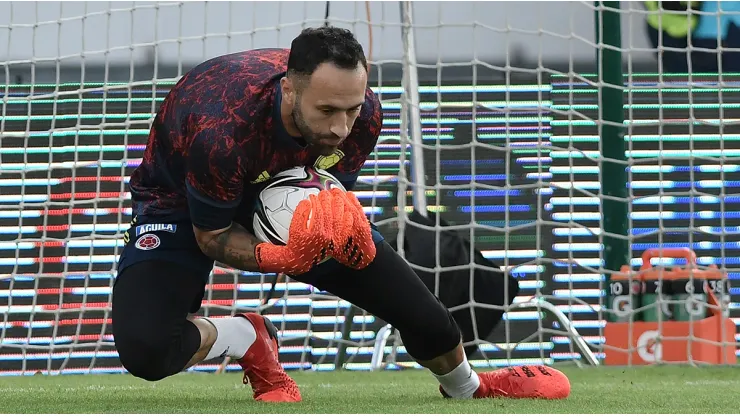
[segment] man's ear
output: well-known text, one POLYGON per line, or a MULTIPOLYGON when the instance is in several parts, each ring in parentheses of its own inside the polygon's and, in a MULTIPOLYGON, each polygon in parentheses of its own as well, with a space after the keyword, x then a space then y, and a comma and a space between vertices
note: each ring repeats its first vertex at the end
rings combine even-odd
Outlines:
POLYGON ((282 101, 290 105, 295 105, 296 93, 296 87, 292 79, 286 76, 281 78, 280 83, 281 83, 282 97, 282 101))

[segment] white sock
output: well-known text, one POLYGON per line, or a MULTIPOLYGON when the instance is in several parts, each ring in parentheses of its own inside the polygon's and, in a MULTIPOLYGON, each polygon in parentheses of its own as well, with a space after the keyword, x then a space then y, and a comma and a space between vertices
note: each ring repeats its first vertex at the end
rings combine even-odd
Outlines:
POLYGON ((453 370, 445 375, 435 375, 445 392, 452 398, 471 398, 480 385, 480 381, 477 373, 473 370, 465 357, 463 357, 463 361, 453 370))
POLYGON ((250 346, 255 342, 257 335, 255 329, 249 320, 240 316, 235 317, 221 318, 203 318, 215 326, 217 333, 217 338, 206 357, 205 360, 209 360, 213 358, 227 356, 238 359, 242 358, 246 353, 250 346))

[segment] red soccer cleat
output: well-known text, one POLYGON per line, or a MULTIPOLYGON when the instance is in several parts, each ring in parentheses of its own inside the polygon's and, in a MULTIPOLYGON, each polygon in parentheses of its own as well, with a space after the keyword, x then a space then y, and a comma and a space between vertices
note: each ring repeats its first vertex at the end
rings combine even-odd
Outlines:
POLYGON ((301 402, 301 394, 295 382, 283 369, 278 360, 277 330, 269 320, 255 313, 245 313, 241 315, 251 322, 255 329, 257 334, 256 340, 248 350, 244 357, 237 361, 244 370, 243 384, 251 383, 255 400, 269 402, 301 402))
MULTIPOLYGON (((504 397, 508 398, 557 399, 563 399, 568 397, 570 393, 570 383, 566 375, 552 367, 540 366, 516 366, 479 374, 480 385, 473 397, 478 398, 504 397)), ((449 397, 444 391, 439 387, 444 397, 449 397)))

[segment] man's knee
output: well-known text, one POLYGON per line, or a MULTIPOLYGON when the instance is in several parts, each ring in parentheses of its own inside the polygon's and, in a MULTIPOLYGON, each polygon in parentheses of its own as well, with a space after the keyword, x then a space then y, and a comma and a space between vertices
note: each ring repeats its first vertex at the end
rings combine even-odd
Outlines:
POLYGON ((187 320, 188 311, 193 308, 195 300, 199 300, 198 293, 203 291, 203 284, 199 272, 194 273, 183 266, 167 261, 147 261, 135 263, 120 271, 113 288, 112 307, 113 332, 115 344, 122 364, 132 375, 151 381, 159 380, 182 371, 200 347, 200 334, 198 328, 187 320))
POLYGON ((170 368, 172 346, 167 338, 163 336, 143 336, 143 334, 135 331, 117 331, 114 324, 114 338, 120 361, 125 369, 134 376, 149 381, 157 381, 172 375, 170 368))

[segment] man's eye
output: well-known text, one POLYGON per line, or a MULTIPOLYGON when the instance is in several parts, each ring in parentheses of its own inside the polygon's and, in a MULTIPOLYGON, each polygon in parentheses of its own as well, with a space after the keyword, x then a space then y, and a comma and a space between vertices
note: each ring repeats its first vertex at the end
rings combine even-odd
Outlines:
POLYGON ((334 110, 332 109, 322 109, 321 112, 327 115, 331 115, 330 114, 334 113, 334 110))

